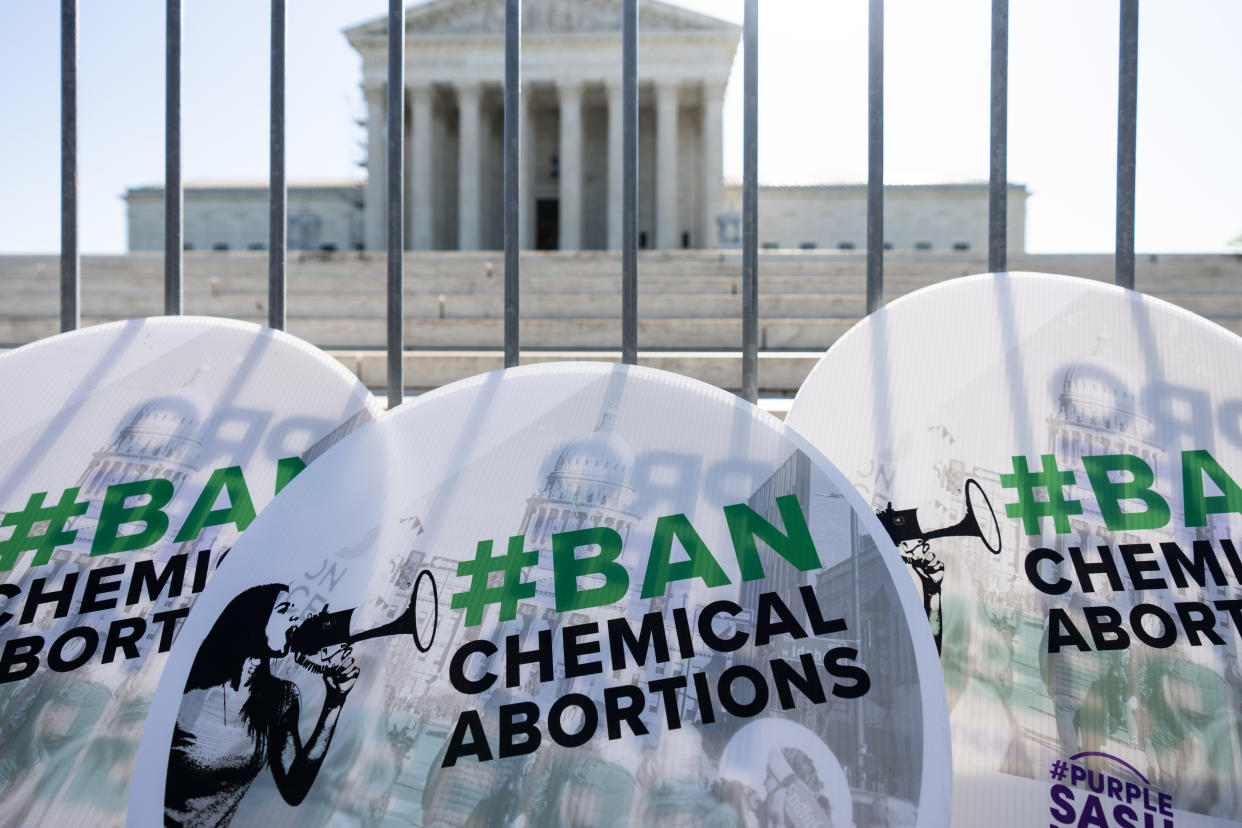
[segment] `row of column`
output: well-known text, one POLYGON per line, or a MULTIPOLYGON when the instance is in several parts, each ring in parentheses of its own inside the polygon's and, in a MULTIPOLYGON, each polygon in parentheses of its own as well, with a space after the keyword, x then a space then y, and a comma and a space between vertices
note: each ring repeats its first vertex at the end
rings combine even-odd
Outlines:
MULTIPOLYGON (((432 188, 432 86, 407 87, 412 126, 407 135, 407 246, 412 249, 430 249, 433 245, 432 216, 435 197, 432 188)), ((555 83, 559 112, 559 248, 573 251, 582 247, 582 81, 555 83)), ((657 82, 655 160, 656 193, 655 248, 669 249, 681 246, 679 204, 678 139, 680 82, 657 82)), ((454 85, 459 109, 458 156, 458 250, 479 249, 481 176, 480 83, 454 85)), ((386 99, 383 85, 366 87, 368 111, 368 179, 365 208, 365 242, 368 249, 385 248, 386 99)), ((720 207, 722 187, 722 84, 703 84, 702 163, 703 215, 699 217, 702 245, 715 246, 715 219, 720 207)), ((622 239, 622 90, 620 82, 604 83, 607 95, 608 248, 620 249, 622 239)), ((524 84, 520 121, 523 182, 530 182, 532 140, 530 111, 531 85, 524 84)), ((534 227, 529 195, 523 195, 520 246, 532 248, 534 227)))

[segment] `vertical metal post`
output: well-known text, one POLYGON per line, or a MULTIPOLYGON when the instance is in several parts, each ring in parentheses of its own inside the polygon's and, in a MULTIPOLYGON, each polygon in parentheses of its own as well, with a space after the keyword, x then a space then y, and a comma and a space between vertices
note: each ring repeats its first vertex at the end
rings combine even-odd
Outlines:
POLYGON ((520 139, 521 85, 520 58, 521 0, 505 0, 504 145, 504 344, 504 366, 511 367, 518 365, 520 352, 519 331, 520 319, 519 268, 520 236, 519 227, 521 182, 520 167, 521 152, 520 139))
POLYGON ((62 0, 61 7, 61 275, 60 288, 61 332, 74 330, 80 326, 80 256, 78 238, 79 221, 78 202, 77 119, 78 0, 62 0))
POLYGON ((622 27, 622 190, 623 196, 622 223, 622 361, 626 364, 637 364, 637 246, 638 144, 637 140, 638 122, 637 45, 638 31, 637 0, 624 0, 622 27))
POLYGON ((882 304, 883 298, 883 48, 883 0, 870 0, 869 7, 868 92, 868 173, 867 198, 866 310, 869 315, 882 304))
POLYGON ((285 146, 286 128, 285 113, 286 64, 285 55, 286 31, 286 0, 271 0, 270 136, 269 211, 269 327, 283 331, 286 321, 286 273, 287 191, 285 146))
POLYGON ((179 315, 182 311, 183 213, 183 197, 181 171, 181 90, 182 0, 166 0, 166 41, 165 188, 165 315, 179 315))
POLYGON ((1135 257, 1134 252, 1137 102, 1138 0, 1121 0, 1120 15, 1118 122, 1117 165, 1115 283, 1133 290, 1135 282, 1135 257))
POLYGON ((743 246, 742 265, 742 397, 755 404, 758 398, 757 354, 758 350, 757 265, 758 234, 757 229, 758 206, 757 153, 758 53, 758 0, 746 0, 743 25, 744 70, 743 193, 742 224, 743 246))
POLYGON ((1007 69, 1008 47, 1008 0, 992 0, 991 54, 989 220, 988 231, 988 272, 1001 272, 1007 270, 1007 69))
POLYGON ((403 0, 389 0, 388 33, 387 126, 387 276, 388 300, 387 337, 387 370, 388 408, 393 408, 402 403, 404 386, 403 291, 403 175, 404 105, 405 21, 403 0))

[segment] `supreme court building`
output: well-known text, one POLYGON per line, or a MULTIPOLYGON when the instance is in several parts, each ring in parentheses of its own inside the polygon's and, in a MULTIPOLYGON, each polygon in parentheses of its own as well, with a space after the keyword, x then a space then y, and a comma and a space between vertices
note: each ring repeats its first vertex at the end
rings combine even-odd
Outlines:
MULTIPOLYGON (((523 5, 520 127, 522 193, 520 228, 522 248, 567 250, 621 247, 622 166, 621 3, 617 0, 526 0, 523 5)), ((499 0, 439 0, 406 11, 406 235, 410 249, 493 249, 502 248, 504 4, 499 0)), ((666 248, 715 246, 716 217, 722 208, 722 101, 740 35, 739 26, 665 3, 649 0, 640 4, 638 73, 639 95, 639 246, 666 248)), ((363 57, 363 83, 368 113, 368 177, 364 223, 367 248, 384 246, 387 18, 349 29, 345 35, 363 57)))
MULTIPOLYGON (((525 0, 522 4, 520 243, 523 250, 619 250, 622 230, 621 0, 525 0)), ((504 0, 433 0, 406 10, 404 193, 407 250, 495 250, 503 248, 503 134, 504 0)), ((722 103, 742 32, 738 25, 658 0, 639 4, 638 247, 650 249, 740 247, 740 186, 723 182, 722 103)), ((387 16, 347 29, 344 35, 361 56, 367 139, 366 182, 289 184, 289 246, 296 250, 383 250, 386 246, 387 16)), ((885 187, 885 248, 902 250, 986 250, 988 191, 987 182, 885 187)), ((760 186, 758 231, 763 248, 865 248, 865 185, 760 186)), ((267 243, 265 183, 191 184, 185 187, 185 244, 195 250, 263 249, 267 243)), ((161 250, 163 188, 135 187, 127 193, 130 250, 161 250)), ((1024 249, 1026 187, 1009 185, 1009 250, 1024 249)))

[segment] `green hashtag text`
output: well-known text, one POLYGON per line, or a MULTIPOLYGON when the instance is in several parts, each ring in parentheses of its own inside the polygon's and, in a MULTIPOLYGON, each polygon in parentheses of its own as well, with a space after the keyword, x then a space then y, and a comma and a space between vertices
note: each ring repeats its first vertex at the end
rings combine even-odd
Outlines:
POLYGON ((470 586, 465 590, 453 595, 451 605, 453 609, 466 609, 465 626, 474 626, 482 623, 485 607, 491 604, 499 604, 499 621, 509 621, 516 617, 517 604, 520 599, 533 598, 536 590, 535 582, 522 582, 522 569, 538 563, 538 550, 524 551, 525 535, 516 535, 509 538, 506 555, 492 556, 493 543, 491 539, 478 542, 474 559, 459 562, 457 572, 458 577, 470 577, 470 586), (489 586, 489 576, 495 572, 504 572, 500 586, 489 586))
POLYGON ((65 530, 65 523, 73 517, 84 514, 90 505, 88 501, 77 502, 78 487, 64 490, 59 502, 55 506, 43 507, 46 492, 33 493, 28 499, 26 506, 20 511, 9 513, 0 520, 0 528, 12 526, 14 530, 8 539, 0 542, 0 571, 11 571, 23 552, 31 551, 35 553, 31 566, 40 566, 47 563, 55 548, 71 544, 76 538, 77 530, 65 530), (35 534, 31 534, 41 522, 46 522, 46 528, 35 534))
POLYGON ((1003 488, 1017 489, 1018 503, 1005 504, 1007 517, 1021 517, 1027 536, 1041 533, 1041 517, 1052 517, 1056 533, 1063 534, 1070 532, 1069 516, 1083 514, 1081 501, 1065 499, 1063 487, 1074 483, 1075 477, 1073 471, 1061 471, 1053 454, 1041 455, 1042 471, 1033 473, 1029 470, 1026 456, 1016 456, 1012 457, 1014 474, 1001 474, 1000 481, 1003 488), (1036 500, 1036 491, 1039 487, 1046 490, 1047 500, 1036 500))

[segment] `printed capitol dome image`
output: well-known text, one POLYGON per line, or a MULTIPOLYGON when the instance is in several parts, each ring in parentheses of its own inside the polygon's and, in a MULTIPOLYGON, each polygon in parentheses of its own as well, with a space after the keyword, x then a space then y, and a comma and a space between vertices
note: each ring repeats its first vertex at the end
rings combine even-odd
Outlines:
POLYGON ((953 740, 954 826, 1025 824, 1220 828, 1242 822, 1242 637, 1242 555, 1236 545, 1242 519, 1242 340, 1227 330, 1163 301, 1081 278, 1012 272, 963 278, 910 294, 869 317, 832 347, 809 376, 792 407, 787 422, 833 459, 865 497, 898 547, 918 590, 944 666, 953 740))
POLYGON ((744 826, 944 826, 951 788, 944 687, 918 597, 879 521, 827 460, 779 422, 731 395, 683 377, 638 367, 575 363, 509 369, 453 384, 400 407, 348 438, 300 475, 246 532, 233 551, 249 565, 222 569, 183 626, 143 733, 137 774, 149 782, 130 794, 131 825, 251 825, 405 824, 430 826, 683 825, 744 826))
POLYGON ((127 320, 52 337, 0 355, 0 583, 0 825, 123 825, 133 774, 139 735, 168 652, 195 601, 226 557, 237 561, 232 544, 269 501, 331 445, 380 411, 365 386, 324 353, 291 336, 247 323, 196 317, 127 320))

